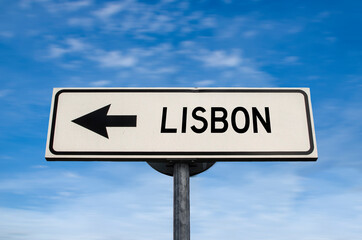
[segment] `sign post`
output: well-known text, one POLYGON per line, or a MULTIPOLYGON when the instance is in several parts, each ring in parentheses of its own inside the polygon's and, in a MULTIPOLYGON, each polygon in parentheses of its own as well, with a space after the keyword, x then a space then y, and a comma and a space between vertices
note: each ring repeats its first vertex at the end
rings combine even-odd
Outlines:
POLYGON ((189 163, 179 162, 174 164, 174 172, 173 176, 174 180, 174 240, 190 240, 190 197, 189 176, 190 178, 189 171, 189 163))

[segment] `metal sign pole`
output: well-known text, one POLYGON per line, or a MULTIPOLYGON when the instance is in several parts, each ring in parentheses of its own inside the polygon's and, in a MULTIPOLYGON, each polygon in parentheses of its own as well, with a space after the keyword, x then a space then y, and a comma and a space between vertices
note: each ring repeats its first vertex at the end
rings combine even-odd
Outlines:
POLYGON ((174 180, 174 240, 190 240, 190 189, 189 185, 190 173, 189 163, 174 163, 174 172, 173 176, 174 180))

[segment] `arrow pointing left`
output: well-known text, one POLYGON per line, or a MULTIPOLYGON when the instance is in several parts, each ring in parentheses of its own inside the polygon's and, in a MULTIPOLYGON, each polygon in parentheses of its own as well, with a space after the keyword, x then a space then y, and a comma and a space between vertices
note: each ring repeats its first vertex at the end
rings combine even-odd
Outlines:
POLYGON ((107 115, 111 104, 106 106, 89 113, 71 121, 75 123, 102 136, 108 139, 108 135, 106 127, 136 127, 137 121, 137 115, 107 115))

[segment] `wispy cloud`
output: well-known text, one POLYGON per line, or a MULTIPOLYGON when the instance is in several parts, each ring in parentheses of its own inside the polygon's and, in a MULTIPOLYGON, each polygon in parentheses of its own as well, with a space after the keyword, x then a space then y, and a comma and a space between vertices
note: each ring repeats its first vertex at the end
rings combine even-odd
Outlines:
POLYGON ((0 31, 0 38, 10 38, 14 37, 14 33, 10 31, 0 31))
POLYGON ((101 67, 109 68, 128 67, 132 67, 136 65, 138 61, 136 57, 132 55, 128 55, 124 54, 120 51, 111 51, 107 52, 105 51, 101 51, 96 54, 96 56, 92 56, 90 59, 94 61, 99 63, 101 67))
POLYGON ((303 21, 295 19, 284 20, 268 19, 261 17, 257 15, 241 15, 231 19, 224 20, 216 29, 219 38, 232 39, 243 37, 244 41, 249 41, 255 39, 259 39, 263 37, 274 38, 287 37, 291 35, 297 34, 302 32, 307 21, 303 21))
POLYGON ((33 167, 33 168, 38 169, 44 169, 50 167, 46 165, 36 165, 34 166, 33 167))
MULTIPOLYGON (((242 87, 273 86, 274 78, 269 74, 261 70, 259 65, 253 60, 241 55, 242 49, 220 50, 211 50, 200 46, 196 43, 192 41, 186 41, 181 43, 180 47, 177 53, 190 59, 196 63, 200 63, 206 72, 213 73, 209 76, 215 81, 213 85, 220 86, 224 86, 227 84, 232 82, 232 86, 237 87, 242 87)), ((193 84, 199 84, 201 80, 195 80, 193 84)))
POLYGON ((111 81, 107 80, 98 80, 100 81, 95 81, 90 83, 91 86, 95 87, 99 87, 106 86, 111 84, 111 81))
POLYGON ((37 3, 44 3, 42 4, 49 2, 49 0, 20 0, 19 2, 19 6, 23 8, 27 8, 31 6, 32 4, 37 3))
POLYGON ((101 167, 91 170, 93 176, 89 177, 70 171, 55 171, 48 168, 38 169, 31 173, 8 180, 1 180, 0 193, 11 192, 17 194, 23 198, 27 192, 27 203, 20 207, 0 207, 0 238, 18 240, 26 238, 28 240, 44 240, 51 239, 58 240, 66 238, 72 240, 87 238, 88 239, 118 239, 119 237, 127 239, 169 239, 171 234, 172 216, 172 179, 155 172, 145 164, 142 165, 149 170, 149 174, 135 174, 139 177, 126 180, 127 171, 134 171, 136 166, 127 167, 128 163, 120 167, 114 166, 101 167), (94 174, 100 176, 104 174, 115 176, 121 174, 119 180, 121 184, 114 185, 105 179, 94 180, 94 174), (131 185, 134 191, 128 191, 131 185), (157 224, 154 219, 158 219, 157 224), (157 232, 156 236, 152 233, 157 232))
POLYGON ((54 12, 65 11, 76 11, 83 8, 91 6, 93 1, 91 0, 82 0, 68 1, 57 2, 50 0, 21 0, 19 5, 23 8, 28 8, 35 4, 40 4, 48 11, 54 13, 54 12))
POLYGON ((92 18, 82 17, 76 17, 68 19, 68 24, 71 26, 87 27, 91 27, 92 26, 94 22, 92 18))
POLYGON ((323 11, 319 13, 311 20, 314 22, 320 22, 330 17, 332 13, 333 12, 327 11, 323 11))
POLYGON ((7 96, 9 93, 10 95, 11 90, 7 89, 0 89, 0 98, 7 96))
POLYGON ((170 74, 177 72, 180 69, 169 61, 176 55, 171 44, 161 44, 143 48, 138 47, 125 50, 120 50, 116 48, 112 50, 106 50, 98 46, 87 43, 80 39, 70 38, 60 43, 56 43, 49 45, 46 57, 56 59, 59 66, 69 69, 73 69, 81 66, 86 63, 89 64, 95 64, 99 67, 105 69, 113 69, 117 70, 132 69, 134 70, 133 74, 138 74, 150 76, 170 74), (65 58, 69 56, 72 58, 65 58))
POLYGON ((195 85, 199 87, 203 87, 210 86, 216 83, 215 82, 214 80, 204 80, 202 81, 195 82, 195 85))
POLYGON ((83 42, 82 40, 74 38, 67 38, 62 46, 56 45, 51 45, 49 48, 49 53, 48 57, 53 58, 58 58, 63 56, 63 55, 77 52, 81 52, 87 49, 88 45, 83 42))
POLYGON ((137 67, 136 71, 139 71, 143 73, 148 74, 158 75, 174 73, 178 71, 178 69, 177 68, 172 66, 164 67, 151 67, 149 66, 148 68, 144 67, 137 67))
POLYGON ((106 5, 102 8, 94 12, 94 15, 98 17, 98 18, 105 19, 109 18, 118 13, 122 11, 131 1, 126 1, 122 2, 112 2, 106 3, 106 5))
POLYGON ((284 58, 282 62, 282 63, 292 65, 298 64, 299 62, 299 57, 297 56, 288 56, 284 58))
POLYGON ((254 30, 247 30, 249 31, 245 31, 243 34, 244 37, 247 38, 251 38, 257 35, 258 33, 258 31, 254 30))
POLYGON ((330 43, 334 43, 338 40, 336 39, 338 38, 331 36, 324 38, 330 43))
POLYGON ((90 15, 97 19, 101 20, 102 28, 112 33, 117 32, 126 32, 133 35, 136 38, 145 39, 153 34, 157 34, 157 35, 175 32, 181 35, 184 34, 204 29, 211 29, 217 27, 217 21, 211 16, 206 15, 199 11, 185 11, 188 7, 186 2, 182 3, 170 1, 162 1, 156 4, 150 4, 145 2, 131 1, 120 1, 107 3, 95 11, 90 15), (168 11, 171 7, 174 11, 168 11))
MULTIPOLYGON (((220 168, 220 172, 227 172, 231 175, 217 178, 218 170, 212 169, 213 174, 209 177, 205 174, 199 176, 193 184, 193 204, 194 228, 211 230, 197 234, 197 236, 209 239, 225 238, 230 239, 238 239, 234 236, 241 234, 250 239, 307 239, 311 238, 318 239, 334 239, 343 238, 343 234, 347 234, 353 238, 362 233, 362 228, 358 227, 358 222, 362 220, 361 216, 352 212, 362 204, 359 199, 362 195, 362 191, 351 191, 354 189, 343 189, 344 184, 340 185, 340 194, 334 194, 335 190, 329 190, 321 192, 314 192, 310 185, 314 185, 319 190, 327 188, 334 181, 330 179, 317 179, 310 176, 301 176, 306 170, 316 168, 318 164, 294 164, 295 168, 281 164, 270 164, 264 168, 265 172, 255 165, 244 166, 237 166, 233 163, 220 163, 215 167, 220 168), (338 218, 345 219, 346 215, 350 222, 342 227, 347 227, 347 231, 340 231, 338 218), (217 226, 221 221, 229 229, 228 233, 218 231, 217 226), (238 172, 243 168, 247 168, 246 172, 238 172), (204 189, 207 184, 214 187, 204 189), (332 228, 321 228, 326 224, 332 228), (277 232, 283 231, 283 237, 277 232), (228 210, 224 209, 227 204, 228 210), (348 202, 349 206, 344 203, 348 202)), ((355 170, 353 176, 359 175, 355 170)))
POLYGON ((197 60, 202 62, 208 67, 236 67, 240 65, 242 61, 242 60, 239 54, 235 52, 229 53, 229 54, 224 51, 218 50, 220 51, 208 51, 204 50, 206 51, 201 51, 201 55, 197 54, 196 53, 193 57, 197 60))
MULTIPOLYGON (((20 175, 7 181, 1 180, 0 192, 12 192, 27 198, 27 204, 17 207, 1 207, 0 224, 0 237, 7 239, 20 240, 25 238, 29 240, 45 240, 49 239, 60 240, 66 238, 72 240, 83 238, 92 239, 117 239, 121 237, 125 239, 169 239, 172 235, 172 178, 158 173, 143 164, 121 164, 123 165, 111 164, 95 164, 84 172, 64 171, 55 171, 50 168, 36 169, 33 173, 20 175)), ((310 239, 338 239, 344 237, 356 240, 362 232, 359 224, 362 220, 361 205, 362 192, 360 190, 346 189, 337 195, 327 191, 319 193, 311 191, 311 183, 317 189, 328 189, 331 183, 326 179, 318 179, 301 176, 299 172, 305 172, 311 165, 315 167, 316 163, 301 163, 286 167, 287 163, 268 164, 265 168, 253 164, 219 163, 207 171, 191 179, 191 220, 193 237, 214 240, 222 238, 237 239, 242 235, 250 239, 288 240, 292 238, 297 240, 310 239), (344 219, 342 227, 339 219, 344 219), (220 222, 224 224, 220 229, 220 222)), ((343 185, 339 188, 347 188, 343 185)))
POLYGON ((75 11, 80 9, 86 7, 90 6, 92 4, 92 0, 80 0, 76 1, 71 1, 63 3, 62 7, 69 11, 75 11))

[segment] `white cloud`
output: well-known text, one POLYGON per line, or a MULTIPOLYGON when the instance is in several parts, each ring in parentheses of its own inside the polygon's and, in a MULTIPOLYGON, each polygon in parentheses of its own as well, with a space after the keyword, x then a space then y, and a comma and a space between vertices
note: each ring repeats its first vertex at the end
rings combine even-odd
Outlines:
POLYGON ((72 26, 89 27, 93 25, 93 19, 91 18, 82 18, 76 17, 78 18, 72 18, 68 19, 68 23, 71 27, 72 26))
POLYGON ((294 26, 288 27, 290 28, 286 31, 291 34, 295 34, 301 32, 303 29, 303 27, 298 25, 294 26))
POLYGON ((55 2, 51 0, 21 0, 19 5, 23 8, 27 8, 33 5, 34 4, 40 4, 48 11, 53 13, 61 11, 68 11, 68 12, 80 10, 81 9, 92 5, 92 0, 79 0, 67 1, 55 2))
POLYGON ((195 56, 193 56, 193 58, 202 62, 207 66, 210 67, 235 67, 239 66, 242 61, 242 60, 238 53, 232 53, 228 54, 223 51, 205 51, 200 55, 195 54, 195 56))
POLYGON ((257 69, 256 67, 246 65, 237 69, 237 73, 234 75, 239 76, 239 80, 246 79, 243 81, 246 85, 245 80, 247 80, 250 82, 247 85, 255 83, 258 83, 260 87, 261 86, 270 86, 272 82, 273 78, 268 74, 262 71, 257 69))
MULTIPOLYGON (((30 174, 23 174, 0 181, 2 198, 6 199, 8 193, 16 194, 27 199, 19 205, 14 200, 13 207, 0 207, 0 238, 16 240, 37 240, 88 239, 92 240, 139 239, 159 239, 164 240, 172 238, 172 178, 157 173, 143 163, 119 163, 95 164, 87 163, 86 169, 62 171, 47 169, 39 169, 30 174)), ((336 240, 345 238, 356 239, 362 234, 360 223, 362 219, 362 191, 341 184, 339 193, 327 191, 333 181, 327 178, 323 179, 323 172, 319 172, 320 178, 302 176, 297 172, 307 173, 317 167, 318 163, 218 163, 209 170, 191 179, 191 237, 195 238, 215 240, 220 239, 236 240, 243 236, 248 239, 290 240, 321 239, 336 240)))
POLYGON ((49 48, 49 57, 52 58, 56 58, 61 57, 68 52, 68 50, 64 48, 54 45, 51 45, 49 48))
POLYGON ((126 67, 132 67, 136 65, 137 63, 137 58, 134 56, 130 55, 126 55, 119 51, 111 51, 107 52, 104 51, 100 52, 95 56, 92 56, 91 59, 99 63, 101 67, 111 68, 126 67))
POLYGON ((326 37, 326 40, 331 43, 335 43, 337 40, 337 38, 332 36, 328 37, 326 37))
POLYGON ((74 69, 80 67, 82 65, 82 61, 76 60, 66 60, 66 61, 59 63, 58 63, 60 67, 67 69, 74 69))
POLYGON ((355 170, 361 170, 362 165, 360 160, 362 153, 359 141, 359 133, 362 128, 362 122, 358 120, 362 117, 362 102, 359 96, 353 97, 352 91, 350 93, 349 100, 325 99, 317 105, 313 106, 314 117, 317 131, 317 140, 318 150, 323 157, 324 161, 320 163, 334 166, 337 170, 341 168, 352 168, 355 170), (334 115, 333 121, 330 121, 330 116, 334 115), (336 128, 336 122, 340 127, 336 128))
POLYGON ((77 1, 72 1, 63 3, 63 7, 67 10, 70 11, 75 11, 85 7, 91 6, 92 2, 91 0, 79 0, 77 1))
POLYGON ((101 20, 102 29, 112 33, 117 32, 127 32, 136 38, 143 39, 152 39, 151 34, 166 34, 172 32, 176 32, 183 35, 192 32, 198 31, 201 29, 207 29, 214 28, 217 26, 215 18, 207 15, 200 11, 187 13, 183 8, 188 4, 176 3, 168 1, 158 2, 158 4, 153 4, 146 2, 130 1, 119 2, 121 1, 107 3, 101 8, 93 12, 94 17, 101 20))
POLYGON ((91 86, 98 87, 106 86, 111 84, 111 81, 105 80, 101 80, 99 81, 95 81, 90 83, 91 86))
POLYGON ((175 67, 169 66, 171 67, 161 67, 149 66, 148 68, 144 67, 139 67, 135 70, 146 74, 151 74, 158 75, 174 73, 178 71, 179 70, 175 67))
MULTIPOLYGON (((300 240, 307 239, 342 239, 346 233, 352 239, 362 234, 362 228, 358 225, 362 218, 360 214, 361 210, 356 210, 362 203, 360 199, 362 192, 356 191, 352 192, 340 185, 339 190, 325 191, 332 182, 324 178, 311 178, 299 176, 300 172, 311 171, 319 165, 315 163, 304 163, 294 164, 293 168, 290 163, 274 164, 268 164, 264 167, 249 164, 225 163, 218 163, 212 171, 209 177, 205 174, 200 175, 196 182, 192 182, 192 212, 194 217, 193 226, 199 231, 194 238, 215 239, 236 239, 241 235, 248 239, 257 239, 286 240, 291 238, 300 240), (219 222, 223 223, 223 231, 218 231, 219 222), (343 226, 339 225, 341 219, 348 219, 343 226), (228 172, 227 176, 217 175, 228 172), (209 188, 204 186, 213 186, 209 188), (322 226, 331 226, 326 228, 322 226)), ((359 175, 356 171, 353 175, 359 175)), ((324 174, 318 170, 319 174, 324 174)))
POLYGON ((19 3, 20 7, 25 8, 27 8, 31 6, 32 4, 37 3, 46 3, 50 1, 48 0, 21 0, 19 3))
POLYGON ((294 19, 288 19, 287 21, 269 20, 264 19, 257 16, 259 15, 243 15, 233 18, 224 20, 218 25, 219 27, 215 29, 219 38, 235 39, 239 39, 241 35, 245 39, 252 38, 265 38, 272 39, 284 37, 288 37, 288 35, 300 33, 304 29, 305 21, 294 19))
POLYGON ((243 34, 244 37, 247 38, 251 38, 257 35, 258 33, 258 31, 252 30, 247 30, 249 31, 245 31, 243 34))
POLYGON ((40 169, 44 169, 50 167, 46 165, 36 165, 31 168, 40 169))
POLYGON ((70 52, 77 51, 81 51, 86 49, 87 47, 88 46, 79 39, 72 38, 68 38, 66 41, 66 42, 69 46, 69 50, 70 52))
POLYGON ((330 17, 332 13, 333 12, 328 11, 325 11, 318 13, 317 16, 312 19, 313 22, 320 22, 330 17))
POLYGON ((14 33, 9 31, 0 31, 0 37, 3 38, 12 38, 14 35, 14 33))
POLYGON ((102 19, 106 19, 122 11, 128 5, 130 1, 126 1, 124 2, 112 2, 108 3, 102 8, 94 12, 94 15, 102 19))
POLYGON ((288 56, 284 58, 283 61, 284 64, 297 64, 299 61, 299 57, 297 56, 288 56))
POLYGON ((213 28, 217 26, 217 20, 215 18, 211 17, 204 17, 206 18, 202 18, 200 21, 200 24, 205 28, 213 28))
MULTIPOLYGON (((152 46, 148 48, 137 48, 127 49, 127 51, 113 50, 108 51, 84 42, 82 39, 70 38, 65 40, 62 44, 54 44, 48 47, 48 51, 47 58, 60 58, 67 55, 71 55, 73 57, 77 57, 77 59, 65 59, 66 61, 59 63, 58 61, 59 66, 70 69, 80 67, 84 61, 88 61, 90 60, 96 63, 103 68, 130 68, 137 67, 136 71, 140 74, 147 74, 158 75, 169 74, 177 72, 179 68, 169 62, 172 57, 174 57, 173 52, 173 47, 169 44, 163 44, 152 46)), ((105 84, 104 82, 102 83, 93 83, 96 84, 105 84)))
POLYGON ((195 82, 195 85, 199 87, 203 87, 208 86, 215 84, 215 81, 211 80, 202 80, 204 81, 199 81, 195 82))
POLYGON ((12 90, 7 89, 3 89, 1 90, 0 91, 0 98, 6 97, 11 91, 12 90))
POLYGON ((259 69, 260 67, 250 59, 242 57, 240 53, 241 49, 228 50, 230 51, 219 50, 211 51, 213 50, 204 49, 194 42, 187 41, 182 43, 180 49, 177 53, 202 63, 203 65, 207 67, 207 71, 212 71, 213 76, 212 77, 214 82, 224 85, 229 85, 233 87, 273 87, 274 78, 269 74, 259 69))
POLYGON ((0 190, 1 194, 7 193, 16 194, 23 198, 25 192, 29 193, 27 203, 19 207, 0 207, 0 239, 55 240, 67 239, 71 240, 82 239, 98 240, 133 239, 169 239, 172 234, 172 179, 157 173, 144 163, 131 165, 126 163, 121 166, 115 163, 104 168, 101 164, 91 170, 93 176, 89 177, 70 171, 65 172, 46 169, 37 170, 32 173, 15 177, 13 176, 8 180, 0 180, 0 190), (117 178, 115 182, 106 180, 109 176, 117 178), (149 171, 138 174, 141 168, 145 168, 149 171), (128 178, 133 171, 137 177, 128 178))
POLYGON ((88 45, 83 42, 82 40, 73 38, 67 38, 64 43, 63 46, 55 45, 51 45, 49 48, 49 53, 48 57, 53 58, 57 58, 61 57, 66 54, 77 52, 81 52, 88 48, 88 45))

